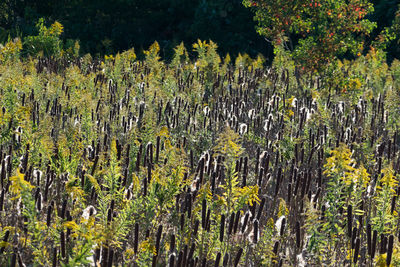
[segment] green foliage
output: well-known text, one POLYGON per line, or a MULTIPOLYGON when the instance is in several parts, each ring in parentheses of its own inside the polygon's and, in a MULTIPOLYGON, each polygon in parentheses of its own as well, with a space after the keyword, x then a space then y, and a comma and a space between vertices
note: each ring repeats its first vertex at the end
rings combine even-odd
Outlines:
POLYGON ((0 61, 1 63, 5 63, 8 60, 14 60, 18 58, 20 53, 22 49, 22 44, 20 39, 17 39, 8 41, 5 45, 0 44, 0 61))
MULTIPOLYGON (((58 1, 44 0, 40 1, 4 0, 0 3, 0 44, 8 41, 9 37, 22 39, 35 34, 35 25, 38 19, 42 17, 49 21, 58 21, 64 25, 67 30, 61 35, 65 44, 69 39, 79 40, 81 47, 81 52, 101 56, 123 51, 134 45, 137 49, 139 57, 142 51, 151 44, 156 36, 161 48, 161 55, 168 60, 172 58, 174 53, 173 48, 183 42, 189 45, 199 38, 203 40, 212 40, 219 44, 221 54, 229 53, 233 55, 245 52, 253 57, 261 52, 271 63, 273 56, 273 47, 254 31, 254 24, 251 11, 245 8, 240 1, 218 0, 149 0, 145 1, 131 0, 112 2, 102 0, 95 2, 62 0, 58 1)), ((379 1, 371 0, 375 11, 367 16, 370 21, 376 22, 378 26, 366 39, 367 46, 376 39, 381 40, 386 39, 385 35, 395 19, 398 2, 394 0, 379 1)), ((393 40, 387 44, 387 49, 389 62, 399 54, 397 41, 393 40)), ((297 44, 298 36, 293 36, 293 43, 297 44)))
MULTIPOLYGON (((0 215, 0 265, 8 266, 14 254, 20 256, 25 265, 52 265, 53 259, 61 266, 114 265, 165 266, 172 257, 186 254, 187 262, 201 261, 214 266, 218 254, 227 266, 243 266, 269 266, 281 263, 285 266, 314 266, 383 265, 389 258, 388 252, 377 252, 373 259, 367 253, 367 224, 378 234, 377 247, 392 235, 398 237, 398 173, 400 114, 399 63, 386 64, 383 50, 374 49, 354 60, 336 60, 325 73, 304 74, 282 44, 276 47, 277 55, 271 68, 265 68, 263 57, 253 58, 244 53, 232 60, 228 54, 223 61, 214 42, 198 40, 193 46, 196 58, 191 60, 183 43, 177 46, 171 64, 161 60, 160 47, 156 42, 146 50, 144 60, 137 59, 134 48, 94 61, 90 55, 70 61, 52 58, 9 56, 0 66, 0 215), (354 240, 361 240, 357 255, 354 240)), ((400 263, 399 243, 396 237, 393 244, 392 265, 400 263)))
POLYGON ((173 66, 176 66, 185 65, 189 63, 189 58, 188 53, 185 47, 183 42, 175 48, 174 49, 174 56, 171 62, 172 67, 173 66))
POLYGON ((219 70, 221 60, 220 57, 217 52, 217 48, 218 48, 217 44, 211 41, 208 42, 206 41, 197 40, 197 42, 193 44, 193 49, 197 54, 196 68, 198 68, 206 73, 206 77, 210 80, 212 76, 212 74, 218 72, 219 70))
POLYGON ((34 36, 29 36, 24 39, 24 47, 25 53, 32 56, 41 54, 46 57, 53 56, 59 56, 62 48, 62 42, 60 36, 63 32, 63 25, 56 21, 49 28, 44 25, 44 20, 45 19, 41 18, 36 25, 38 31, 38 35, 34 36))
POLYGON ((397 177, 394 176, 394 171, 388 167, 382 171, 382 176, 377 185, 376 188, 377 193, 375 197, 375 200, 377 203, 375 214, 376 214, 372 220, 374 227, 378 232, 379 234, 384 233, 393 233, 396 222, 395 216, 390 211, 391 207, 390 203, 392 198, 397 195, 396 190, 394 190, 398 184, 397 177))
POLYGON ((299 64, 311 71, 322 71, 330 63, 335 61, 338 55, 343 55, 347 53, 354 55, 361 52, 363 48, 363 40, 362 36, 367 35, 371 32, 376 25, 364 17, 373 11, 373 6, 369 2, 364 0, 342 1, 294 1, 244 0, 243 3, 246 7, 251 7, 255 13, 255 19, 258 23, 258 33, 266 37, 276 46, 284 44, 286 49, 290 50, 294 60, 299 64), (293 39, 297 39, 299 43, 295 44, 293 39))
POLYGON ((163 0, 159 1, 149 0, 145 1, 133 0, 117 1, 113 2, 102 0, 96 2, 63 0, 57 1, 44 0, 40 1, 5 0, 0 3, 0 26, 4 31, 0 30, 0 43, 7 41, 9 35, 13 38, 34 35, 36 21, 42 17, 49 21, 58 21, 64 25, 66 29, 62 36, 64 43, 69 39, 79 40, 82 53, 91 53, 95 56, 102 56, 117 53, 129 49, 132 45, 136 47, 140 58, 143 51, 157 39, 160 45, 162 56, 169 60, 173 58, 173 48, 182 42, 190 44, 199 39, 206 40, 210 39, 219 43, 221 51, 225 54, 229 52, 233 55, 243 51, 254 56, 261 52, 266 55, 271 52, 270 47, 266 46, 264 40, 256 34, 251 17, 251 12, 242 6, 240 1, 216 0, 163 0))

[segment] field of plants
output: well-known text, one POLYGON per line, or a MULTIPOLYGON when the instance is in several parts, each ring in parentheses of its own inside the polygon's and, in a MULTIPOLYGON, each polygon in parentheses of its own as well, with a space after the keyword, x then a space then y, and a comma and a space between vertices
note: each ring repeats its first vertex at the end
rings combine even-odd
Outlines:
POLYGON ((261 57, 254 59, 239 54, 233 62, 229 57, 221 58, 214 43, 198 41, 189 52, 183 45, 176 47, 173 59, 168 63, 161 61, 157 42, 145 51, 145 60, 137 60, 133 49, 98 61, 88 56, 71 60, 51 58, 26 58, 21 60, 14 55, 20 45, 17 40, 1 48, 0 63, 0 266, 330 266, 400 266, 399 194, 400 162, 400 62, 396 60, 388 67, 379 51, 373 50, 353 61, 339 61, 335 70, 324 76, 308 74, 279 52, 271 68, 265 68, 261 57), (197 56, 189 59, 188 52, 197 56))

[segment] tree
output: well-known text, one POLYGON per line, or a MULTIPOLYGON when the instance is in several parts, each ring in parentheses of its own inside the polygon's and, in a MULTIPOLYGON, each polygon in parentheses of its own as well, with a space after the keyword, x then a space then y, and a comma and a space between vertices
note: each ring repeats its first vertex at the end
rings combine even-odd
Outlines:
POLYGON ((248 0, 243 0, 243 4, 253 10, 255 14, 254 18, 258 23, 257 31, 268 40, 276 47, 282 46, 289 51, 296 63, 302 65, 306 71, 322 71, 340 55, 360 55, 363 49, 363 42, 366 36, 373 30, 376 25, 364 17, 373 11, 373 5, 367 0, 248 0))
MULTIPOLYGON (((394 14, 388 18, 393 18, 390 25, 389 22, 379 24, 378 22, 379 33, 372 42, 372 45, 383 50, 387 52, 388 61, 391 62, 394 58, 400 54, 400 50, 399 46, 400 42, 400 4, 397 6, 392 3, 392 5, 388 13, 394 14), (396 12, 396 8, 393 7, 398 7, 396 12)), ((379 12, 377 16, 379 19, 379 12)), ((381 10, 382 8, 379 10, 383 13, 381 10)))

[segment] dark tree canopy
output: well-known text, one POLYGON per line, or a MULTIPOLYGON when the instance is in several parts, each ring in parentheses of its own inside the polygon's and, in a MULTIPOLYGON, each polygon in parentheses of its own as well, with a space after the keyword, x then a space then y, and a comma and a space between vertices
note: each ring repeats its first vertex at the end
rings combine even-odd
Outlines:
POLYGON ((80 0, 40 1, 6 0, 4 11, 9 10, 7 14, 0 14, 0 26, 7 30, 17 26, 22 34, 33 34, 35 29, 34 25, 39 18, 43 17, 50 23, 56 20, 63 24, 65 31, 63 35, 63 39, 80 39, 82 51, 86 52, 103 54, 112 53, 134 47, 138 50, 145 49, 156 40, 161 44, 161 54, 168 57, 172 52, 172 48, 183 41, 188 47, 198 39, 212 40, 219 45, 219 52, 236 54, 240 52, 246 52, 253 56, 262 53, 267 57, 273 52, 264 40, 255 32, 251 12, 242 6, 241 0, 218 0, 214 1, 196 0, 148 0, 144 1, 132 0, 117 0, 113 1, 103 0, 80 0))
MULTIPOLYGON (((0 42, 5 42, 8 37, 32 35, 37 33, 35 25, 42 16, 49 25, 57 19, 64 27, 64 32, 62 36, 63 40, 72 39, 79 40, 81 45, 81 52, 101 55, 125 50, 134 47, 139 51, 145 49, 156 40, 160 43, 162 56, 169 58, 172 53, 174 47, 182 41, 188 46, 198 39, 206 40, 211 39, 219 45, 219 52, 223 54, 227 53, 236 54, 243 51, 253 56, 262 53, 268 59, 272 58, 272 48, 263 38, 257 35, 252 13, 242 5, 242 0, 148 0, 144 1, 134 0, 60 0, 56 1, 46 0, 1 0, 0 5, 0 42)), ((384 27, 390 26, 393 22, 398 5, 398 0, 383 1, 373 0, 375 11, 369 20, 377 22, 378 27, 370 37, 370 41, 376 37, 384 27)), ((389 59, 397 54, 397 44, 392 43, 388 48, 389 59)))

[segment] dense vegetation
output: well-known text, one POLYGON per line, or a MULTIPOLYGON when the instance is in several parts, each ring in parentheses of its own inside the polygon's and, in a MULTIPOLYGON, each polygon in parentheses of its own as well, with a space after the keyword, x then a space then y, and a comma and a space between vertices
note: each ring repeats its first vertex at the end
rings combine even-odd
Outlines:
MULTIPOLYGON (((0 265, 78 266, 96 262, 103 266, 314 266, 375 265, 400 265, 399 212, 400 127, 400 62, 396 60, 388 67, 383 51, 373 49, 353 61, 337 61, 336 69, 329 74, 303 74, 284 50, 279 50, 271 68, 265 68, 261 57, 254 59, 241 55, 232 63, 229 57, 219 58, 216 43, 199 41, 192 46, 196 59, 191 61, 183 44, 176 47, 174 56, 169 64, 160 60, 158 42, 147 48, 144 61, 138 61, 133 49, 98 61, 90 57, 20 58, 23 45, 19 39, 8 43, 0 50, 0 241, 0 265)), ((55 24, 48 28, 42 28, 43 38, 54 44, 63 26, 55 24)))
POLYGON ((354 56, 363 53, 365 37, 369 35, 375 27, 377 25, 366 18, 373 10, 373 5, 367 0, 340 0, 332 1, 328 0, 318 1, 300 0, 296 1, 288 0, 260 0, 256 1, 250 0, 244 0, 245 5, 255 10, 255 19, 258 23, 258 32, 269 40, 276 46, 280 45, 291 52, 291 56, 297 64, 313 71, 320 71, 324 70, 326 66, 335 62, 338 56, 354 56))
POLYGON ((59 0, 55 1, 51 0, 4 0, 0 5, 0 43, 6 41, 10 32, 12 38, 38 34, 35 25, 40 18, 44 18, 48 24, 58 21, 65 26, 65 32, 62 37, 63 41, 79 39, 82 53, 87 53, 104 55, 112 54, 135 47, 140 58, 141 52, 157 40, 160 45, 160 56, 170 59, 173 55, 173 48, 183 41, 187 44, 191 44, 199 38, 205 40, 212 40, 220 45, 219 52, 223 54, 229 53, 235 55, 242 51, 254 56, 261 52, 266 57, 273 58, 272 47, 265 42, 255 31, 251 12, 242 5, 241 0, 147 0, 143 1, 133 0, 118 0, 114 1, 104 0, 59 0))
POLYGON ((114 1, 43 1, 5 0, 0 3, 0 266, 261 266, 400 266, 399 194, 400 164, 400 61, 395 59, 400 33, 400 12, 395 1, 339 0, 149 1, 124 0, 114 1), (269 42, 269 47, 252 31, 251 11, 257 24, 257 32, 269 42), (220 51, 214 41, 200 41, 211 37, 223 46, 220 51), (194 44, 188 50, 182 41, 194 44))
MULTIPOLYGON (((65 26, 65 33, 61 36, 64 43, 79 39, 82 53, 87 53, 104 55, 113 54, 135 47, 140 57, 141 51, 157 40, 161 46, 160 55, 169 59, 173 56, 173 48, 182 41, 186 44, 191 44, 199 38, 203 40, 212 40, 219 44, 219 52, 224 55, 229 52, 233 56, 245 52, 253 56, 262 53, 271 62, 273 57, 272 46, 265 42, 263 38, 255 33, 251 10, 247 9, 241 4, 250 2, 261 3, 269 2, 280 8, 275 8, 274 13, 281 13, 282 17, 287 17, 291 15, 291 9, 284 10, 279 7, 283 4, 298 5, 305 3, 320 3, 325 7, 336 8, 340 3, 347 3, 368 2, 363 0, 339 1, 324 0, 316 1, 301 0, 291 1, 282 0, 276 1, 257 0, 253 1, 246 0, 132 0, 83 0, 1 0, 0 5, 0 43, 5 43, 9 38, 32 36, 38 34, 35 26, 40 18, 44 18, 47 25, 57 21, 65 26)), ((372 0, 374 11, 369 13, 365 18, 377 23, 377 27, 366 38, 366 47, 378 37, 386 27, 390 27, 394 22, 399 0, 372 0)), ((389 42, 387 49, 389 61, 399 56, 400 52, 397 41, 389 42)), ((295 44, 302 35, 292 35, 291 39, 295 44)), ((320 7, 314 7, 318 14, 322 14, 320 7)), ((350 16, 347 10, 342 13, 350 16)), ((346 19, 355 19, 358 15, 346 19)))

